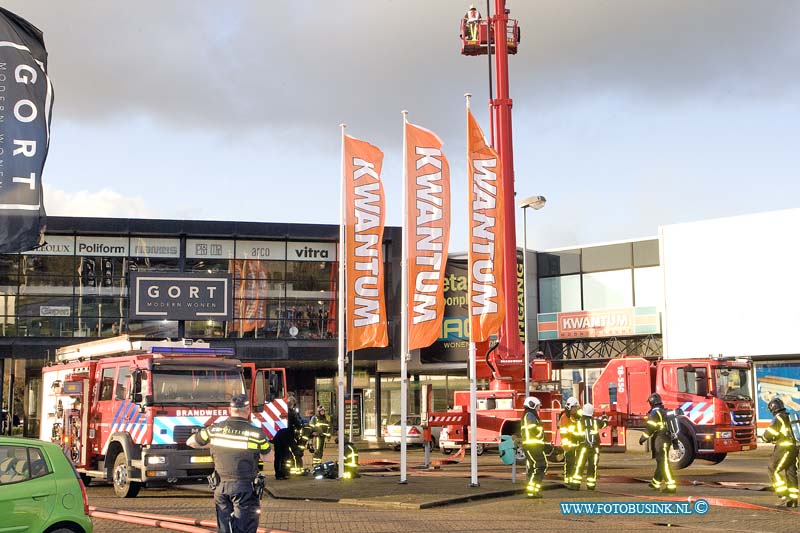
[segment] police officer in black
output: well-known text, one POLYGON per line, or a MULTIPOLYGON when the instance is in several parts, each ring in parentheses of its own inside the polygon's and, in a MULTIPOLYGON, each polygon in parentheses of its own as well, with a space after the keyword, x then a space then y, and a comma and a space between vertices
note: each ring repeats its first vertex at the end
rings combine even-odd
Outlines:
POLYGON ((186 444, 193 448, 210 447, 215 469, 216 486, 214 490, 218 529, 218 533, 256 533, 258 526, 260 502, 254 487, 254 482, 259 473, 259 459, 264 460, 270 449, 266 434, 262 428, 253 426, 249 421, 249 402, 245 395, 234 395, 230 402, 230 417, 223 421, 201 429, 187 440, 186 444))

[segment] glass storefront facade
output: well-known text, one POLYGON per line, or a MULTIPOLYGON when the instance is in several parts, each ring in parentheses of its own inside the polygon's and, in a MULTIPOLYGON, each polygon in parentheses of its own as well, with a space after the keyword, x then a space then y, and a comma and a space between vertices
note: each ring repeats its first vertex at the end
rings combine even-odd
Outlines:
POLYGON ((549 332, 540 336, 540 348, 548 358, 562 361, 555 373, 565 398, 573 394, 585 401, 591 401, 591 387, 610 358, 628 355, 660 356, 662 352, 659 318, 663 311, 663 277, 659 254, 659 243, 657 239, 643 240, 537 253, 538 312, 542 321, 540 328, 549 332), (651 317, 647 327, 632 328, 626 333, 601 333, 594 336, 587 331, 582 334, 561 331, 557 313, 567 313, 580 317, 599 316, 607 312, 629 312, 637 320, 644 310, 651 317))
MULTIPOLYGON (((21 422, 13 431, 38 436, 38 401, 42 368, 60 346, 123 334, 152 339, 202 338, 213 346, 232 348, 239 359, 264 366, 287 368, 287 388, 297 396, 303 416, 311 416, 321 398, 315 382, 333 374, 337 357, 338 225, 49 217, 45 246, 22 254, 0 254, 0 397, 21 422), (232 282, 232 320, 134 320, 129 318, 130 283, 134 272, 231 274, 232 282)), ((358 375, 366 376, 366 383, 359 382, 362 433, 375 435, 380 401, 373 386, 377 361, 394 358, 398 307, 400 229, 389 227, 384 231, 385 281, 390 346, 358 355, 358 375)), ((335 391, 331 391, 331 406, 330 415, 335 415, 335 391)))
POLYGON ((187 321, 185 336, 209 338, 266 338, 327 339, 336 338, 335 304, 338 268, 335 243, 273 241, 188 239, 185 257, 180 254, 181 243, 179 238, 159 238, 47 235, 44 249, 25 253, 0 256, 0 337, 106 337, 127 333, 153 338, 178 337, 178 323, 174 321, 132 321, 127 318, 130 272, 190 272, 231 273, 234 279, 234 316, 232 321, 187 321), (297 261, 290 252, 297 249, 325 251, 297 261), (257 250, 277 259, 260 259, 257 250), (208 258, 212 252, 222 257, 208 258))
POLYGON ((661 306, 663 291, 663 283, 659 261, 658 239, 647 240, 553 252, 541 252, 537 254, 539 300, 538 313, 551 313, 639 306, 661 306))

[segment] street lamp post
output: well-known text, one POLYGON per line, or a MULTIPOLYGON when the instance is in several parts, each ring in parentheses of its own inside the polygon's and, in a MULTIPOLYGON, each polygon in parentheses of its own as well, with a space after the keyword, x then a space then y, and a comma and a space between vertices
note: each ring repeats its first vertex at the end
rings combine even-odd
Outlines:
POLYGON ((525 389, 525 396, 528 397, 530 386, 530 362, 529 339, 530 338, 529 325, 528 286, 527 250, 528 246, 527 235, 527 220, 526 215, 528 207, 538 211, 545 206, 546 200, 545 196, 532 196, 521 201, 518 205, 523 211, 523 267, 524 287, 523 298, 525 325, 524 354, 525 375, 524 379, 525 389))

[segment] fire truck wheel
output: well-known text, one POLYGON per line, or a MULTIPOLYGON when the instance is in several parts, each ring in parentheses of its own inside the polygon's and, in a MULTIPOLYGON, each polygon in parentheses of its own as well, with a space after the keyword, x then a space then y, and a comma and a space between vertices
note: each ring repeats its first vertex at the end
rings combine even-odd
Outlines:
POLYGON ((555 446, 552 451, 547 457, 548 462, 553 463, 563 463, 565 459, 565 454, 563 449, 559 446, 555 446))
POLYGON ((689 436, 682 433, 678 436, 678 447, 671 447, 669 454, 669 462, 677 469, 682 469, 691 465, 695 458, 694 446, 689 436))
POLYGON ((138 494, 140 487, 139 483, 129 479, 126 457, 124 453, 119 453, 115 460, 112 475, 114 489, 117 496, 123 498, 133 498, 138 494))
POLYGON ((700 456, 700 458, 710 462, 713 464, 717 464, 723 461, 726 457, 728 453, 716 453, 710 454, 700 456))
POLYGON ((85 487, 87 487, 91 485, 92 479, 91 477, 85 474, 81 473, 80 476, 81 480, 83 483, 85 487))
POLYGON ((476 454, 479 456, 483 455, 485 451, 485 447, 484 444, 480 443, 476 443, 476 454))

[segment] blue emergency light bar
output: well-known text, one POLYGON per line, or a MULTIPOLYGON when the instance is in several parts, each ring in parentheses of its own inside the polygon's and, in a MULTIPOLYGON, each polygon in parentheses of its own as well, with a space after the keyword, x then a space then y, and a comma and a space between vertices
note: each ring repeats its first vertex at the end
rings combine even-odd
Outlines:
POLYGON ((233 356, 235 351, 231 348, 203 348, 181 347, 165 347, 153 346, 151 349, 151 353, 171 354, 194 355, 218 355, 233 356))

